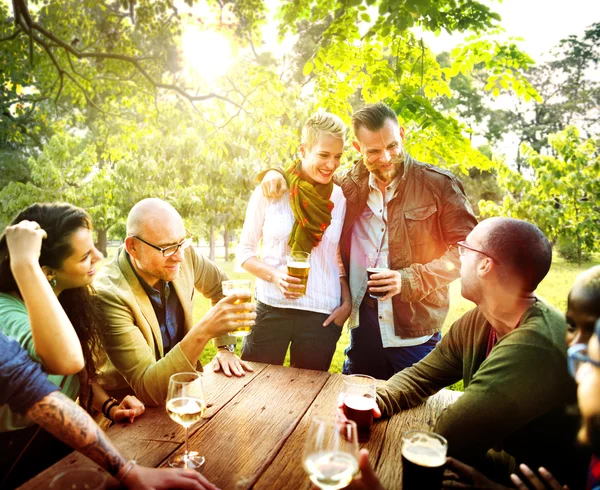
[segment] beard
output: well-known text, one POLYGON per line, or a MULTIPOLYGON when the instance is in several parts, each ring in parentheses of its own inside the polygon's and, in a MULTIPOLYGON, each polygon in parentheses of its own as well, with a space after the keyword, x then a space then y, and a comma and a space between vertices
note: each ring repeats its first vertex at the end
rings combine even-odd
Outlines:
POLYGON ((370 164, 365 161, 365 164, 370 173, 372 173, 377 180, 387 185, 393 181, 401 172, 403 168, 404 158, 400 155, 389 160, 391 164, 390 168, 384 169, 380 168, 380 163, 370 164))

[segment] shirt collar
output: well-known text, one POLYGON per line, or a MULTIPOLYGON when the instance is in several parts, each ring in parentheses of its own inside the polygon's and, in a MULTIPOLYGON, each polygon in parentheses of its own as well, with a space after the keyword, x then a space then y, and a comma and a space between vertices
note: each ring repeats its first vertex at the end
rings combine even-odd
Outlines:
MULTIPOLYGON (((401 180, 402 180, 403 174, 399 174, 399 175, 395 177, 391 183, 386 186, 386 194, 394 195, 399 185, 401 180)), ((379 189, 376 179, 372 173, 369 173, 369 187, 373 189, 379 189)))
POLYGON ((163 290, 157 289, 149 285, 138 273, 131 261, 131 258, 127 252, 126 257, 133 271, 146 293, 150 296, 157 294, 166 297, 170 289, 170 283, 165 281, 160 280, 158 284, 163 286, 163 290))

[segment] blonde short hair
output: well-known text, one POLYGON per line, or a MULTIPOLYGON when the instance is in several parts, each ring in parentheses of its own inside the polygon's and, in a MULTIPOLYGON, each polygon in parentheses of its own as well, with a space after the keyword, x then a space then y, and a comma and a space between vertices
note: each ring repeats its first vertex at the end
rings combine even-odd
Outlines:
POLYGON ((331 113, 323 111, 319 111, 308 119, 305 124, 302 131, 302 143, 308 151, 316 144, 316 143, 320 137, 327 135, 339 138, 343 141, 345 139, 347 128, 341 118, 331 113))

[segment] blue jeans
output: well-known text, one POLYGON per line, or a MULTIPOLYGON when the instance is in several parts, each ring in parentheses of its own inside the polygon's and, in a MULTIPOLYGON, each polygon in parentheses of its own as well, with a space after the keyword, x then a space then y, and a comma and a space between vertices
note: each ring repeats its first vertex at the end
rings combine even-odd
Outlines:
POLYGON ((290 363, 292 367, 325 371, 329 369, 336 345, 343 328, 331 322, 326 328, 321 325, 330 315, 322 313, 288 308, 281 308, 273 307, 257 301, 256 322, 250 335, 244 338, 241 357, 243 360, 282 365, 288 348, 291 343, 290 352, 290 363))
POLYGON ((386 380, 405 368, 411 366, 430 353, 441 338, 440 332, 435 334, 426 342, 420 345, 405 347, 383 347, 377 309, 369 306, 364 302, 360 305, 359 316, 359 325, 350 331, 350 345, 345 351, 346 357, 343 368, 343 374, 366 374, 378 379, 386 380))

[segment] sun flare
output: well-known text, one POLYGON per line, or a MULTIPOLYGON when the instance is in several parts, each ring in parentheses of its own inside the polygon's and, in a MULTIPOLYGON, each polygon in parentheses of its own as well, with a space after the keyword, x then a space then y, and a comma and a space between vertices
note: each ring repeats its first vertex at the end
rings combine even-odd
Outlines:
POLYGON ((226 37, 219 33, 211 30, 202 30, 196 27, 188 26, 185 30, 182 36, 182 48, 184 61, 186 66, 207 80, 215 80, 225 74, 232 61, 232 51, 230 42, 226 37))

